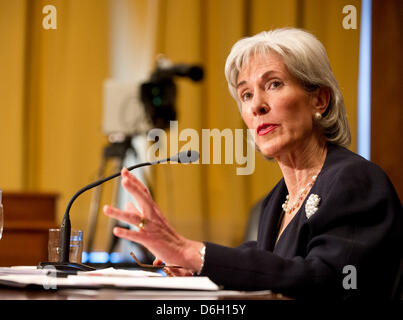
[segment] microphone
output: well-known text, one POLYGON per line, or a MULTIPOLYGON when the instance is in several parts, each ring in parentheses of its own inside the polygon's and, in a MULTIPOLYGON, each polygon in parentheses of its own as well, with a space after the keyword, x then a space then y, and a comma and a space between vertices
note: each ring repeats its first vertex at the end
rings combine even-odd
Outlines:
MULTIPOLYGON (((197 151, 189 150, 187 151, 183 151, 170 158, 169 159, 170 162, 176 162, 184 164, 189 163, 196 162, 199 158, 199 154, 197 151)), ((164 159, 163 162, 166 162, 167 159, 164 159)))
MULTIPOLYGON (((69 201, 65 211, 60 230, 60 245, 59 262, 40 262, 38 266, 39 270, 48 266, 53 266, 56 270, 69 272, 80 271, 88 271, 95 270, 95 268, 83 264, 73 263, 69 262, 71 228, 70 215, 69 213, 73 203, 77 197, 86 191, 102 184, 121 175, 121 172, 118 172, 102 179, 96 181, 78 190, 69 201)), ((199 154, 197 151, 189 150, 180 152, 172 157, 154 161, 142 163, 126 168, 130 171, 141 167, 154 165, 156 164, 168 162, 177 162, 183 164, 194 162, 199 159, 199 154)))

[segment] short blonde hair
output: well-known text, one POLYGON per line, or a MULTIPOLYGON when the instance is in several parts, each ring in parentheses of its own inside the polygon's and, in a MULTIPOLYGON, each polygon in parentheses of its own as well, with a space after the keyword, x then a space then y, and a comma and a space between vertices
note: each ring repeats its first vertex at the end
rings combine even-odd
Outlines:
POLYGON ((243 65, 248 63, 250 57, 257 54, 266 54, 273 52, 279 55, 282 59, 289 72, 300 81, 304 89, 308 92, 312 91, 319 87, 325 87, 329 88, 331 95, 328 107, 322 118, 317 123, 323 128, 327 141, 346 147, 351 143, 351 135, 347 119, 343 97, 340 91, 337 81, 332 72, 325 48, 317 38, 310 33, 300 29, 292 28, 283 28, 269 31, 265 31, 250 37, 244 38, 235 43, 227 59, 225 67, 225 75, 227 80, 230 93, 237 102, 240 109, 241 103, 237 94, 236 88, 238 75, 243 65))

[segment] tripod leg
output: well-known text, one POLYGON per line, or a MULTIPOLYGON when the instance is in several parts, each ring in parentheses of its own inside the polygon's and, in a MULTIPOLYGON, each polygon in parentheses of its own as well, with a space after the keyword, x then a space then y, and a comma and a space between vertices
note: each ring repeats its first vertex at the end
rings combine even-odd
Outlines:
MULTIPOLYGON (((115 248, 117 244, 119 239, 113 234, 113 228, 118 225, 117 220, 113 219, 111 221, 110 231, 109 234, 111 235, 108 247, 108 253, 111 254, 115 248)), ((116 207, 118 202, 119 191, 121 179, 120 176, 115 182, 114 184, 112 200, 112 205, 116 207)), ((116 167, 116 172, 118 172, 122 169, 123 165, 123 158, 119 158, 116 167)))
MULTIPOLYGON (((96 187, 92 194, 90 206, 90 211, 87 230, 87 235, 88 233, 87 239, 86 252, 88 253, 92 252, 92 249, 95 236, 96 226, 97 224, 99 207, 102 193, 102 184, 101 186, 96 187)), ((98 179, 101 179, 104 175, 105 168, 106 164, 106 159, 103 155, 101 162, 98 173, 98 179)))

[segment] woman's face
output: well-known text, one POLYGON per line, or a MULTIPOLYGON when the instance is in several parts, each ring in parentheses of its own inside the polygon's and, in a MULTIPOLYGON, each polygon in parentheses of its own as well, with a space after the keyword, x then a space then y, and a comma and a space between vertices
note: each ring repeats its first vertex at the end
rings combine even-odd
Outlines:
POLYGON ((256 144, 264 156, 272 158, 278 158, 283 154, 303 145, 314 137, 314 131, 313 116, 316 111, 314 98, 303 89, 298 81, 289 73, 280 57, 276 54, 271 54, 251 56, 249 62, 243 66, 239 73, 237 81, 237 91, 242 107, 242 117, 248 128, 253 130, 256 144))

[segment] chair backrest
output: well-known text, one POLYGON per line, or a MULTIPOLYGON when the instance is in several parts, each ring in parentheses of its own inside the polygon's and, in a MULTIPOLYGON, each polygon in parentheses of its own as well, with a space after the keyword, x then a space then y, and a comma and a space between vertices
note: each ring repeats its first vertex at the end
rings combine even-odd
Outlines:
POLYGON ((393 290, 391 298, 393 300, 403 300, 403 258, 401 258, 400 264, 396 279, 393 290))
POLYGON ((259 223, 260 216, 263 199, 261 199, 253 206, 249 214, 248 222, 246 227, 243 242, 249 241, 253 241, 257 240, 258 227, 259 223))

